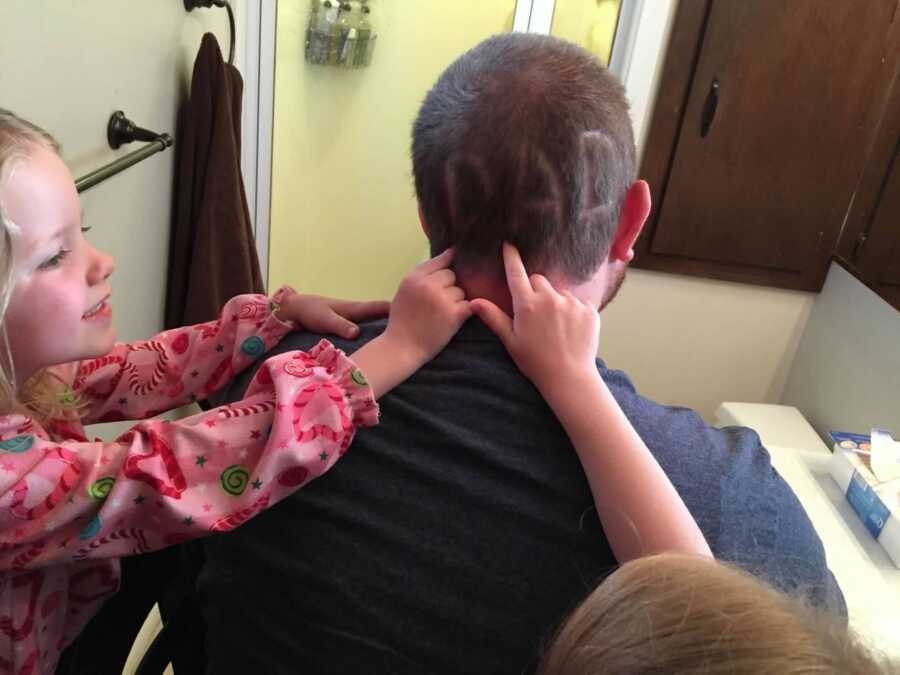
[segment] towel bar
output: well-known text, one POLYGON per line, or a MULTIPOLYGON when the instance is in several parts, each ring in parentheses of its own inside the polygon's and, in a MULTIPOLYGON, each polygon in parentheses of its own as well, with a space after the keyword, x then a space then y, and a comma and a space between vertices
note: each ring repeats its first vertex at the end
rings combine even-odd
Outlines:
POLYGON ((116 111, 110 118, 107 128, 107 139, 111 148, 115 149, 124 144, 139 140, 150 141, 147 145, 79 178, 75 181, 76 191, 80 193, 98 184, 156 153, 164 150, 173 144, 172 137, 168 134, 160 134, 134 125, 132 121, 128 119, 122 111, 116 111))

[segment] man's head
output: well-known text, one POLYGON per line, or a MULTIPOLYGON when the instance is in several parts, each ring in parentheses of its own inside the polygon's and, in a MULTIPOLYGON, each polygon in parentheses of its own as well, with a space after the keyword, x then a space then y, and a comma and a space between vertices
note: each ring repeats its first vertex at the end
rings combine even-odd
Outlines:
POLYGON ((531 34, 511 33, 492 37, 464 54, 446 69, 425 99, 414 124, 412 150, 413 170, 422 219, 434 254, 455 245, 458 271, 498 277, 502 274, 500 247, 503 240, 517 245, 530 272, 540 272, 572 288, 585 286, 598 306, 610 300, 632 255, 631 248, 649 209, 649 194, 643 182, 635 183, 635 146, 623 86, 588 52, 561 39, 531 34))

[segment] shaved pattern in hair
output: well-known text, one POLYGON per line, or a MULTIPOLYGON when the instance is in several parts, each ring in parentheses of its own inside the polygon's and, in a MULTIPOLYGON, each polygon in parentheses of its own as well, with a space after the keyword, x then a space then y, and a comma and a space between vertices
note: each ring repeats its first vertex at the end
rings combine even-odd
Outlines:
POLYGON ((608 253, 627 191, 635 177, 635 152, 627 102, 621 85, 590 53, 572 44, 548 36, 505 34, 488 39, 450 65, 425 98, 413 129, 412 157, 417 196, 429 229, 433 254, 455 245, 458 265, 500 270, 498 250, 503 240, 517 244, 528 267, 542 272, 555 271, 578 283, 590 277, 608 253))

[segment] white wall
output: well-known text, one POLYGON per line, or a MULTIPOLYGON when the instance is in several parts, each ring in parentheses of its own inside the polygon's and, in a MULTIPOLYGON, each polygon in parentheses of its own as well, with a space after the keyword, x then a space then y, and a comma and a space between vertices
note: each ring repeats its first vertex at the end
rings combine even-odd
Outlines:
MULTIPOLYGON (((723 401, 777 402, 781 397, 784 383, 814 299, 813 294, 731 283, 632 269, 617 299, 604 311, 600 353, 610 367, 626 370, 642 393, 661 402, 692 407, 711 422, 715 408, 723 401)), ((665 49, 677 0, 644 0, 631 65, 624 77, 640 152, 642 152, 665 49)))
MULTIPOLYGON (((106 122, 113 111, 121 108, 138 125, 175 136, 177 109, 187 92, 193 63, 203 32, 214 30, 227 57, 228 28, 225 10, 204 9, 186 13, 182 0, 94 0, 87 2, 60 2, 56 0, 1 0, 0 9, 0 104, 49 130, 63 145, 63 156, 76 178, 140 146, 136 143, 113 152, 105 141, 106 122)), ((175 153, 171 147, 82 194, 86 224, 94 227, 87 237, 115 257, 112 306, 120 339, 146 338, 162 328, 175 153)))
POLYGON ((776 402, 780 400, 785 381, 815 297, 811 294, 632 269, 617 298, 603 313, 600 354, 609 367, 626 371, 642 394, 663 403, 691 407, 712 422, 715 409, 723 401, 776 402))
POLYGON ((798 407, 824 438, 831 429, 865 433, 875 426, 891 429, 897 438, 900 433, 900 313, 838 265, 833 263, 821 295, 816 300, 788 378, 782 402, 798 407))

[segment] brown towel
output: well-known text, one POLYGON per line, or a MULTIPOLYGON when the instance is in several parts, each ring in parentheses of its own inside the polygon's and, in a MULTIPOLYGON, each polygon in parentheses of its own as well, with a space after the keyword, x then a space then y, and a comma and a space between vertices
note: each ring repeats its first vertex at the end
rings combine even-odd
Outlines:
POLYGON ((194 67, 189 100, 183 113, 178 143, 174 211, 171 236, 165 324, 169 328, 217 319, 221 307, 236 294, 264 291, 240 167, 242 78, 236 67, 225 63, 215 37, 208 32, 203 38, 194 67))

